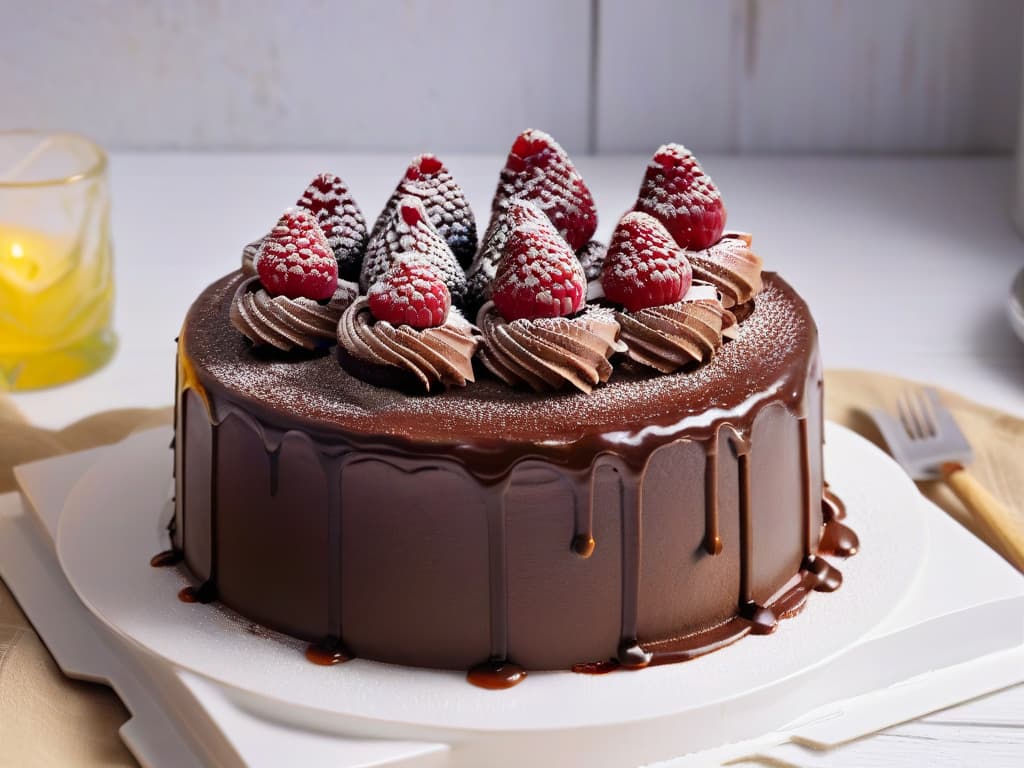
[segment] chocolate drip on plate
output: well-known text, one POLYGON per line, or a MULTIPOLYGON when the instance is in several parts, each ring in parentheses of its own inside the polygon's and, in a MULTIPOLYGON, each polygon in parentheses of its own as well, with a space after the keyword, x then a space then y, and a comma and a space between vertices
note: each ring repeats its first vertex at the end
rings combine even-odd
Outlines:
POLYGON ((183 553, 179 549, 172 548, 163 551, 153 556, 150 560, 150 565, 156 568, 167 567, 175 565, 181 562, 183 558, 183 553))
POLYGON ((467 674, 467 680, 472 684, 478 687, 490 690, 499 690, 511 688, 524 680, 528 673, 520 666, 505 660, 496 659, 484 662, 470 669, 467 674))
POLYGON ((305 652, 307 660, 321 666, 330 666, 346 662, 352 659, 353 655, 345 648, 337 637, 329 636, 308 646, 305 652))

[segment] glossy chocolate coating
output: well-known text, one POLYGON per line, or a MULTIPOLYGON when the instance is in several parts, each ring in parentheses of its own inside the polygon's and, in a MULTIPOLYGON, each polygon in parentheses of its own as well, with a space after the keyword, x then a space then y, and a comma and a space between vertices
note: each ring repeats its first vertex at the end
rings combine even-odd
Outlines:
POLYGON ((737 339, 727 343, 712 362, 693 372, 663 375, 619 365, 610 382, 590 394, 521 392, 485 377, 465 388, 417 398, 359 381, 340 367, 334 355, 291 357, 258 355, 227 321, 229 303, 241 276, 235 272, 209 287, 192 306, 180 337, 176 452, 177 504, 173 540, 193 575, 225 604, 251 619, 312 642, 333 637, 349 654, 387 662, 454 669, 508 668, 606 670, 610 666, 637 666, 691 658, 751 632, 771 632, 776 620, 797 611, 808 591, 834 588, 842 577, 816 555, 823 528, 821 371, 813 322, 803 301, 776 275, 765 274, 765 288, 737 339))

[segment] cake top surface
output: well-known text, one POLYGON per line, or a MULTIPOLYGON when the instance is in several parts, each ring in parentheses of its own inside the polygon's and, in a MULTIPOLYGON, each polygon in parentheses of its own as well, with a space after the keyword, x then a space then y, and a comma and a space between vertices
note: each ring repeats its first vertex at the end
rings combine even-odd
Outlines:
POLYGON ((299 358, 255 354, 246 339, 225 321, 234 295, 244 276, 237 271, 215 282, 200 295, 185 320, 181 350, 204 388, 237 404, 273 425, 289 428, 300 422, 303 428, 325 435, 339 428, 368 438, 384 436, 442 445, 493 440, 547 444, 572 443, 591 433, 620 433, 620 441, 645 430, 692 421, 694 426, 729 420, 730 413, 744 404, 767 397, 795 398, 802 389, 817 335, 806 305, 785 281, 773 273, 765 273, 764 291, 756 297, 754 310, 740 325, 737 337, 724 345, 707 365, 667 375, 631 366, 618 366, 608 382, 585 397, 572 390, 541 394, 512 388, 497 380, 481 375, 473 386, 417 396, 367 383, 343 370, 333 351, 299 358))

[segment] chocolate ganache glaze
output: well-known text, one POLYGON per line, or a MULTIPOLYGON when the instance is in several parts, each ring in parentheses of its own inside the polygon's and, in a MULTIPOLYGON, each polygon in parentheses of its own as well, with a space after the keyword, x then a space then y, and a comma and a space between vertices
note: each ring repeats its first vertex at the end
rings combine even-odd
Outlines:
POLYGON ((815 328, 804 301, 772 272, 735 336, 704 366, 667 375, 622 362, 594 392, 533 393, 484 376, 469 386, 417 398, 366 383, 345 372, 332 354, 294 359, 257 355, 226 319, 242 275, 236 272, 211 285, 191 307, 180 336, 176 420, 176 512, 170 535, 198 586, 187 598, 217 600, 255 621, 315 643, 309 657, 328 664, 354 656, 409 665, 470 670, 471 683, 502 688, 522 680, 525 669, 573 669, 590 672, 683 660, 714 650, 750 632, 765 633, 801 607, 808 592, 838 588, 842 575, 818 553, 851 555, 858 545, 834 500, 823 508, 821 373, 815 328))

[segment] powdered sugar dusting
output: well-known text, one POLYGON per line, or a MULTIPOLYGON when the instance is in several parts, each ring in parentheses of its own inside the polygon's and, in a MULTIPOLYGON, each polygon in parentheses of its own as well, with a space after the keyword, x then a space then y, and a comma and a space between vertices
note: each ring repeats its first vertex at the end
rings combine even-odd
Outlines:
POLYGON ((805 304, 779 277, 766 273, 764 291, 756 298, 754 311, 743 321, 737 338, 725 344, 713 360, 695 371, 664 375, 618 363, 610 381, 587 395, 570 391, 543 395, 514 389, 484 374, 466 388, 416 398, 366 383, 343 371, 332 353, 310 358, 261 357, 254 355, 244 338, 226 321, 230 303, 241 276, 238 272, 208 288, 190 311, 183 339, 197 370, 235 392, 235 397, 310 420, 310 428, 337 426, 366 435, 400 435, 430 443, 449 445, 513 434, 524 441, 561 443, 576 440, 584 429, 634 432, 643 426, 730 407, 778 386, 793 371, 807 371, 815 344, 815 331, 805 304))

